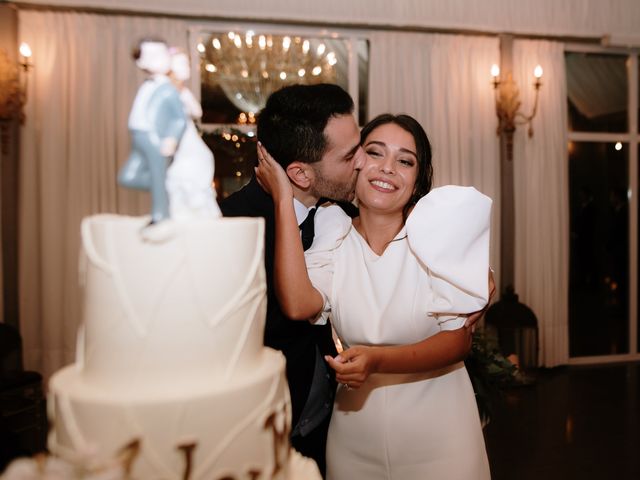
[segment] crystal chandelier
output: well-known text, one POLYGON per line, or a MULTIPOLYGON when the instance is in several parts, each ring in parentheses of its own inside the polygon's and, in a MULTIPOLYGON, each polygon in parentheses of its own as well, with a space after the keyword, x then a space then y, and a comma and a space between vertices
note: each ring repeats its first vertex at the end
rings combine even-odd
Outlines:
POLYGON ((217 82, 228 99, 239 109, 251 117, 265 106, 266 101, 271 93, 287 85, 296 83, 309 84, 334 81, 335 75, 336 53, 328 50, 325 43, 317 39, 308 39, 298 36, 274 35, 256 35, 252 30, 244 33, 230 32, 223 34, 213 34, 204 42, 197 45, 201 58, 202 79, 207 83, 217 82))

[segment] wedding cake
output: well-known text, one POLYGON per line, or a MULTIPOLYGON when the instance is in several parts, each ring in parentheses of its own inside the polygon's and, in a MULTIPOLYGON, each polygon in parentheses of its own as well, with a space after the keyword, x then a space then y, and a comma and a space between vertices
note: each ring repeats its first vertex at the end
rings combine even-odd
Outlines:
POLYGON ((48 447, 57 456, 73 462, 88 458, 102 464, 119 455, 127 444, 138 452, 132 464, 131 479, 320 479, 315 463, 296 454, 289 446, 290 400, 284 373, 284 356, 262 345, 266 306, 263 254, 263 219, 225 218, 174 223, 172 237, 160 243, 149 243, 139 235, 149 218, 99 215, 84 219, 81 230, 82 238, 81 278, 84 285, 84 321, 79 331, 76 362, 55 374, 50 381, 48 400, 52 425, 48 447))

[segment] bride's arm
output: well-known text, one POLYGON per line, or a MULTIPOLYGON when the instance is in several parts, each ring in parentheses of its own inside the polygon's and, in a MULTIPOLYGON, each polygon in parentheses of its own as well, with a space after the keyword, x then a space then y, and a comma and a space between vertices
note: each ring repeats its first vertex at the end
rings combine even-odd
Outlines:
POLYGON ((266 151, 262 145, 258 142, 258 166, 255 171, 259 183, 273 198, 275 209, 275 236, 274 273, 275 291, 282 310, 289 318, 296 320, 306 320, 314 317, 322 310, 324 303, 322 295, 313 287, 307 272, 302 244, 293 206, 293 191, 289 180, 284 170, 266 151))
POLYGON ((346 350, 335 358, 325 357, 329 364, 336 372, 336 378, 338 382, 346 384, 350 387, 358 389, 371 373, 416 373, 437 370, 456 363, 464 359, 470 351, 472 342, 472 334, 469 328, 460 328, 455 330, 442 331, 437 334, 417 343, 399 346, 355 346, 346 350))
POLYGON ((183 103, 186 112, 189 117, 194 120, 199 120, 203 114, 201 104, 197 100, 193 94, 187 87, 183 87, 180 92, 180 97, 183 103))

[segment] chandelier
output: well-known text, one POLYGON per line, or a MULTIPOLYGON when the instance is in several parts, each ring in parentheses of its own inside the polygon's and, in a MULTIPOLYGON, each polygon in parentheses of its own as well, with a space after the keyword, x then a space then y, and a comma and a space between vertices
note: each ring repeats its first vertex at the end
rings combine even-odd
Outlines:
POLYGON ((289 84, 308 84, 333 82, 335 78, 336 53, 328 49, 325 43, 318 39, 309 39, 298 36, 278 35, 257 35, 252 31, 241 33, 231 31, 224 34, 212 34, 205 42, 199 43, 197 47, 201 57, 201 68, 203 81, 209 83, 216 82, 230 101, 250 119, 264 107, 270 94, 289 84))

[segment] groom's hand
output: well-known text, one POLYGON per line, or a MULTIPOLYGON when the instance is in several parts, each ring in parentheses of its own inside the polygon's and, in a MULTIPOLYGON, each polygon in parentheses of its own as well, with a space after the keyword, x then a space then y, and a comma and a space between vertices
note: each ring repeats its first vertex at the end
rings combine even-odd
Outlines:
POLYGON ((467 319, 465 323, 464 327, 471 330, 472 334, 474 332, 476 323, 480 320, 490 306, 492 298, 494 297, 496 289, 492 271, 489 269, 489 275, 488 279, 489 283, 489 296, 487 304, 483 309, 476 312, 470 314, 467 319))

